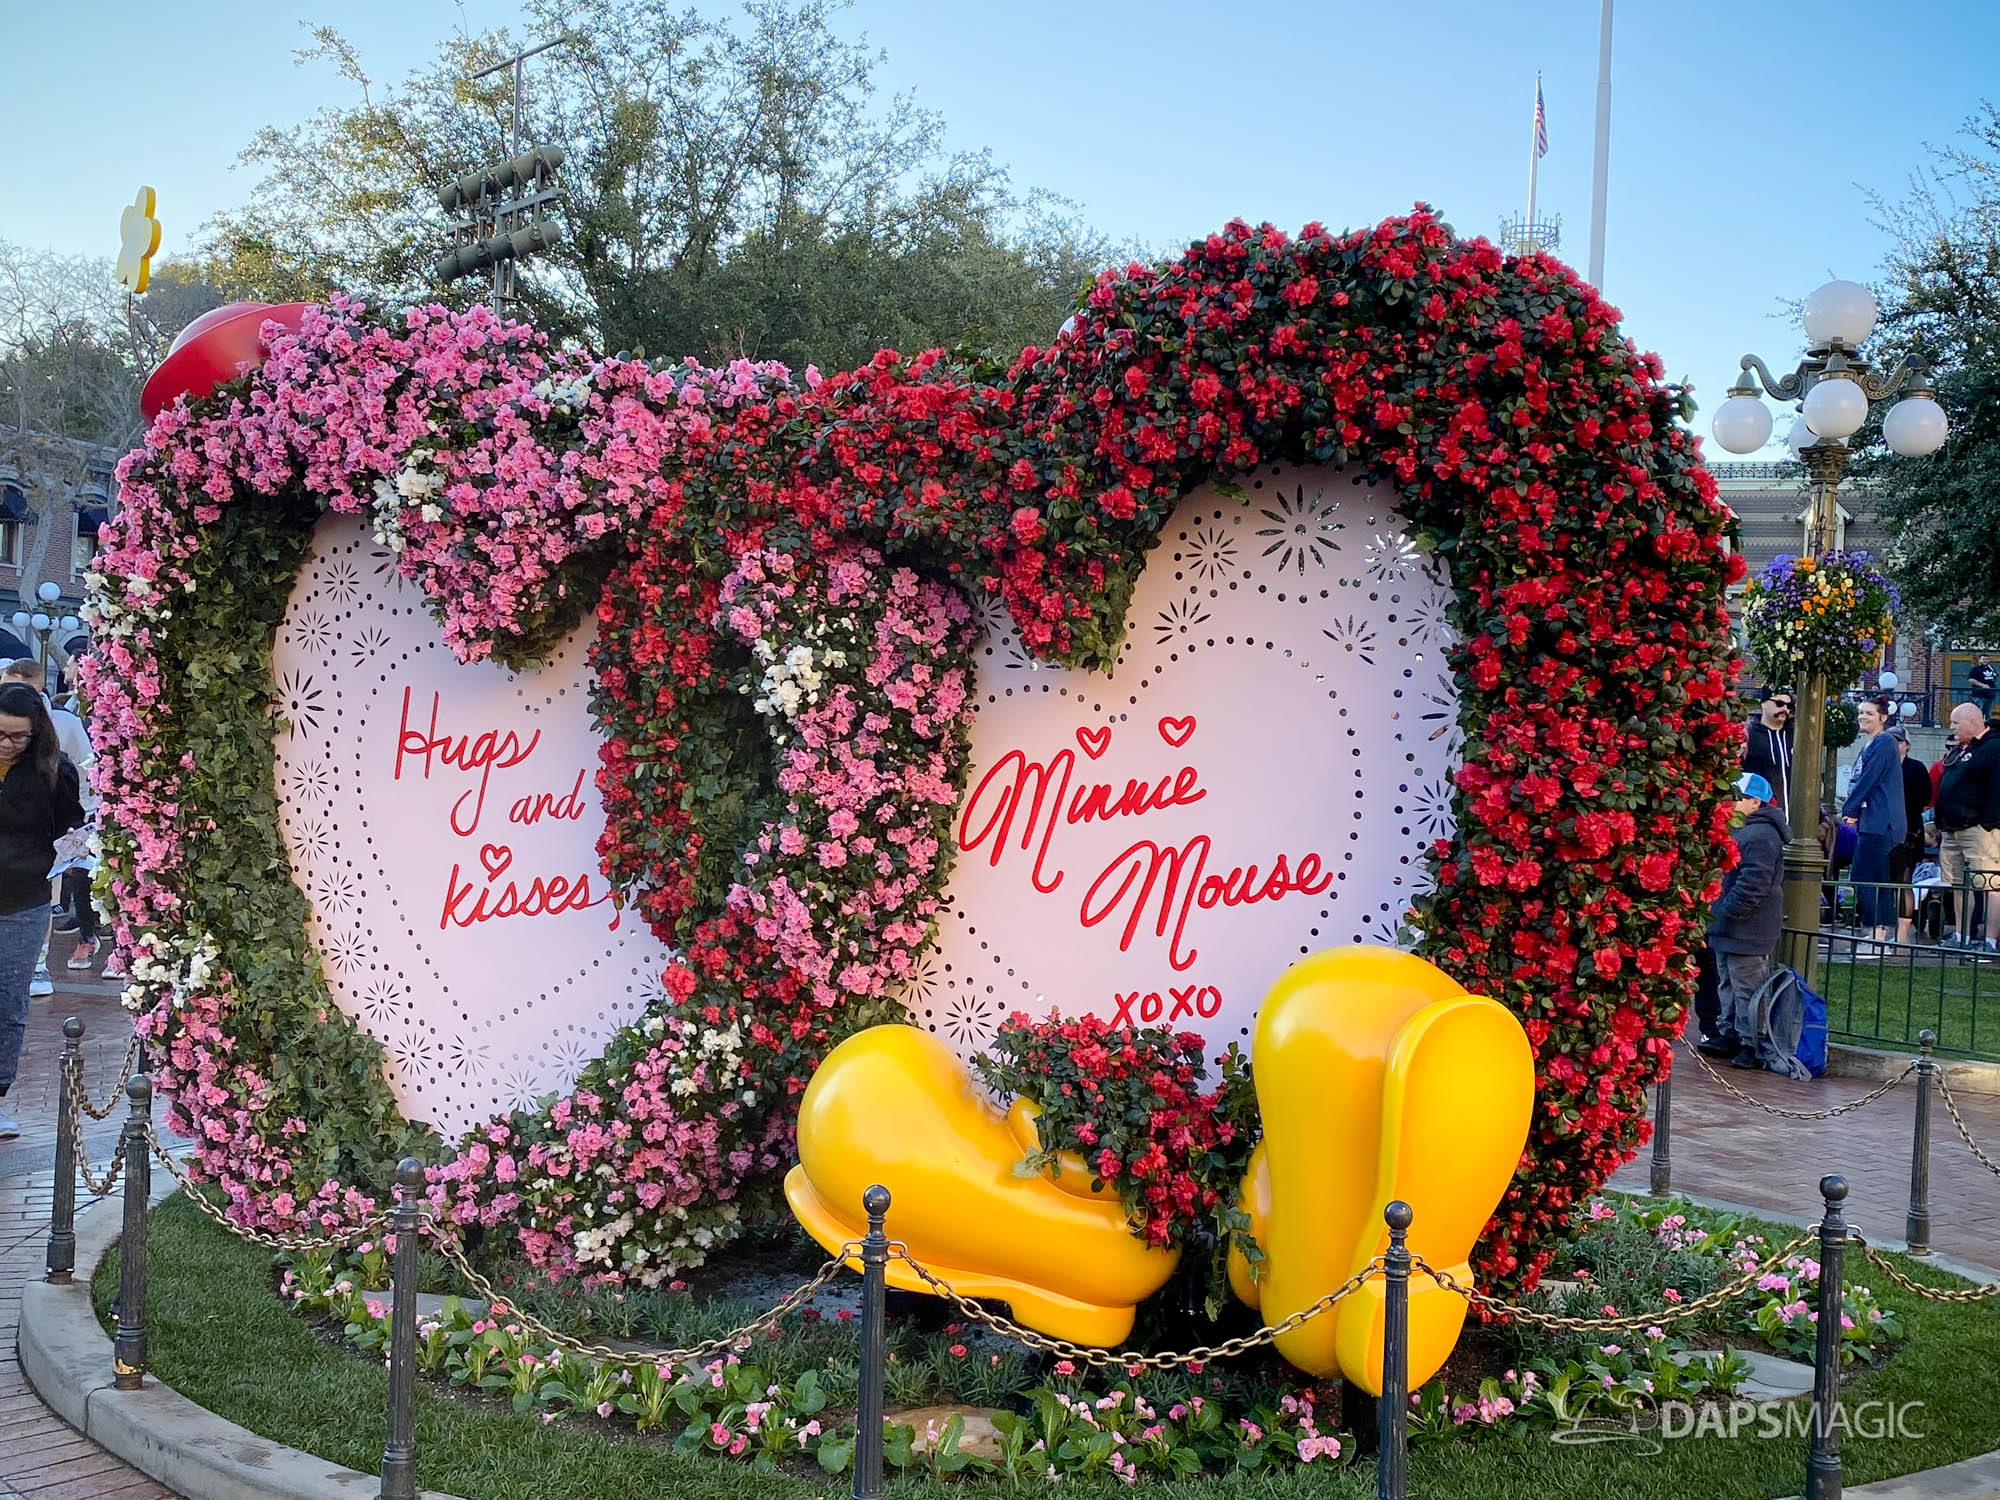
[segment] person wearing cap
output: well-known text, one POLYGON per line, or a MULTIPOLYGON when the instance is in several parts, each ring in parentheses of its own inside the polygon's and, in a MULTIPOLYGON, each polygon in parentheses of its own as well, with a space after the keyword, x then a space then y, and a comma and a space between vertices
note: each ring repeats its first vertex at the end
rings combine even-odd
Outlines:
POLYGON ((1890 851, 1908 836, 1903 781, 1893 741, 1885 734, 1891 717, 1886 699, 1870 698, 1857 705, 1857 717, 1864 744, 1842 810, 1843 819, 1854 824, 1858 836, 1852 871, 1859 924, 1868 930, 1873 944, 1856 943, 1855 959, 1884 957, 1891 927, 1896 919, 1896 901, 1888 887, 1890 851))
POLYGON ((1787 689, 1770 687, 1763 690, 1758 713, 1751 717, 1746 727, 1746 741, 1740 767, 1741 771, 1762 775, 1774 790, 1774 801, 1782 808, 1789 810, 1790 777, 1793 748, 1794 693, 1787 689))
POLYGON ((1734 1045, 1733 1067, 1756 1068, 1776 1059, 1765 1056, 1764 1027, 1753 1006, 1783 925, 1783 855, 1790 836, 1783 809, 1773 804, 1774 788, 1764 776, 1746 771, 1737 779, 1734 811, 1740 822, 1732 835, 1740 856, 1734 868, 1725 873, 1721 892, 1711 910, 1706 939, 1716 961, 1721 1034, 1713 1042, 1734 1045))
POLYGON ((1930 774, 1920 758, 1911 757, 1907 732, 1901 724, 1893 723, 1884 731, 1893 744, 1900 763, 1908 832, 1906 838, 1891 849, 1889 860, 1889 880, 1901 888, 1897 894, 1897 940, 1902 943, 1914 942, 1915 899, 1911 884, 1917 865, 1922 861, 1925 849, 1924 812, 1931 804, 1933 791, 1930 774))

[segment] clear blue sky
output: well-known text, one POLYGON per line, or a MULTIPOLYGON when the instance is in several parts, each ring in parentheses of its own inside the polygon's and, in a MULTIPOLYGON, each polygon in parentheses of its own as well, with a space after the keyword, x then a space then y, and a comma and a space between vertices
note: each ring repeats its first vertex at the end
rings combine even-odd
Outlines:
MULTIPOLYGON (((1022 184, 1061 192, 1104 232, 1161 247, 1203 233, 1235 215, 1294 228, 1314 218, 1340 228, 1431 200, 1462 233, 1494 234, 1501 215, 1522 210, 1534 72, 1543 71, 1551 147, 1541 166, 1540 208, 1563 216, 1565 259, 1586 264, 1598 0, 1158 0, 1143 6, 1124 0, 861 0, 838 24, 887 50, 882 81, 945 114, 954 149, 990 148, 1022 184)), ((1633 337, 1694 383, 1711 411, 1746 349, 1778 362, 1797 353, 1795 329, 1778 308, 1832 274, 1871 279, 1884 245, 1869 223, 1863 189, 1900 190, 1928 142, 1948 142, 1984 95, 2000 94, 2000 5, 1990 0, 1821 0, 1809 5, 1749 5, 1740 0, 1618 0, 1606 288, 1633 337)), ((292 123, 351 95, 327 65, 292 66, 302 20, 329 20, 351 37, 376 80, 398 79, 458 31, 516 22, 507 0, 186 0, 172 7, 124 0, 16 1, 5 24, 10 138, 34 148, 11 158, 0 236, 68 252, 115 253, 118 213, 142 180, 156 186, 169 254, 212 212, 242 202, 254 184, 231 162, 257 126, 292 123)))

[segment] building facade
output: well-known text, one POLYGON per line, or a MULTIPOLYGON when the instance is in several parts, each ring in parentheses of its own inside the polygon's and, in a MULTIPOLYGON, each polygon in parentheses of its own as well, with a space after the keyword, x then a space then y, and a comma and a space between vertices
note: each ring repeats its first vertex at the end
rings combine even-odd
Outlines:
POLYGON ((17 629, 10 621, 15 612, 43 613, 55 620, 79 614, 84 598, 84 574, 96 552, 98 530, 110 516, 118 450, 0 427, 0 658, 33 657, 44 660, 65 687, 72 684, 71 663, 89 647, 87 631, 63 631, 58 624, 46 633, 17 629), (56 585, 57 599, 44 603, 39 593, 44 583, 56 585))

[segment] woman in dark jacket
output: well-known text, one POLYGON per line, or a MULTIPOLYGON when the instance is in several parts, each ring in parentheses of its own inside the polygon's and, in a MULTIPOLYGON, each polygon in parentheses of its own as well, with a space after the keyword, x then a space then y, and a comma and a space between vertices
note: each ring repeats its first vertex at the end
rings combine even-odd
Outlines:
MULTIPOLYGON (((0 687, 0 1102, 15 1082, 29 1011, 29 987, 49 923, 50 873, 56 837, 83 822, 78 769, 61 754, 55 729, 40 693, 24 683, 12 682, 0 687)), ((0 1140, 18 1136, 19 1128, 0 1104, 0 1140)))
MULTIPOLYGON (((1890 850, 1908 835, 1903 781, 1894 743, 1884 732, 1889 717, 1886 700, 1870 699, 1858 705, 1858 720, 1864 743, 1842 811, 1844 820, 1854 823, 1858 835, 1853 869, 1859 921, 1879 944, 1885 943, 1896 918, 1896 902, 1888 887, 1890 850)), ((1856 957, 1881 957, 1884 949, 1857 944, 1856 957)))
POLYGON ((1911 756, 1907 733, 1900 724, 1893 724, 1884 732, 1894 743, 1903 780, 1907 829, 1906 837, 1891 850, 1888 875, 1892 883, 1904 887, 1898 893, 1898 942, 1908 943, 1914 940, 1915 898, 1911 883, 1925 850, 1924 812, 1932 802, 1934 789, 1929 771, 1920 759, 1911 756))

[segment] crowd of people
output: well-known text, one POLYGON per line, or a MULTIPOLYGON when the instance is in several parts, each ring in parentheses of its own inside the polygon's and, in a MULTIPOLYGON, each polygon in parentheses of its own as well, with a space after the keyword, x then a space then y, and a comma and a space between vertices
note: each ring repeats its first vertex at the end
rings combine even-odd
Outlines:
MULTIPOLYGON (((1828 868, 1821 894, 1823 926, 1838 926, 1847 915, 1842 892, 1851 888, 1856 941, 1839 956, 1873 962, 1901 950, 1897 945, 1935 942, 1940 949, 2000 953, 1987 928, 1988 891, 2000 891, 2000 733, 1990 725, 1996 671, 1983 659, 1973 674, 1971 695, 1949 713, 1950 737, 1943 757, 1931 766, 1912 754, 1909 735, 1887 698, 1864 698, 1856 707, 1861 745, 1838 808, 1821 807, 1816 831, 1828 868)), ((1794 777, 1792 724, 1798 700, 1788 689, 1765 689, 1748 724, 1735 806, 1737 858, 1711 911, 1697 997, 1701 1050, 1743 1068, 1789 1069, 1769 1033, 1772 958, 1784 926, 1784 869, 1794 777)))

